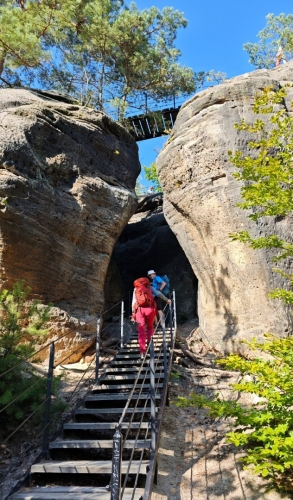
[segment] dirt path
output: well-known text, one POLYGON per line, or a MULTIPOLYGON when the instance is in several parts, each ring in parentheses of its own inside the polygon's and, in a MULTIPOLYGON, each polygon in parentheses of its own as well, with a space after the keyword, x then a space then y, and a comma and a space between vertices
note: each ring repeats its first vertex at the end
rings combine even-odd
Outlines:
MULTIPOLYGON (((257 500, 261 499, 270 500, 291 499, 293 496, 283 495, 269 488, 268 484, 257 476, 242 468, 238 460, 240 456, 232 445, 226 444, 224 436, 230 428, 219 420, 215 420, 207 416, 206 411, 193 408, 177 408, 174 403, 178 396, 188 396, 191 391, 204 392, 210 388, 217 386, 223 394, 230 395, 229 385, 234 378, 225 378, 213 374, 212 370, 191 363, 189 368, 175 364, 173 369, 177 371, 170 382, 170 398, 173 403, 165 409, 158 458, 158 482, 153 489, 152 500, 257 500)), ((192 342, 196 336, 196 331, 192 322, 178 329, 178 335, 192 342)))

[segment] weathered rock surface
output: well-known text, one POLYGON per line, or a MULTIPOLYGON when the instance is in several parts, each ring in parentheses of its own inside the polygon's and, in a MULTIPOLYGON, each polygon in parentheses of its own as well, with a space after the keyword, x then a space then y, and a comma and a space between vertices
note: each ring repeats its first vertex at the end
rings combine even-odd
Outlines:
POLYGON ((54 302, 54 315, 51 325, 51 338, 69 333, 58 345, 66 355, 80 347, 80 351, 67 362, 78 359, 91 341, 97 312, 103 310, 104 298, 104 284, 112 250, 119 235, 136 208, 137 203, 134 187, 140 169, 137 147, 133 139, 123 128, 101 112, 45 97, 26 90, 0 90, 0 213, 1 227, 0 250, 1 274, 0 279, 1 287, 9 287, 18 279, 24 279, 32 290, 32 295, 45 303, 54 302))
POLYGON ((184 253, 175 236, 167 224, 162 210, 163 196, 159 194, 140 199, 137 211, 123 231, 114 248, 113 258, 120 272, 125 289, 126 307, 127 316, 131 314, 131 307, 128 303, 132 300, 133 282, 136 278, 147 275, 148 269, 155 269, 158 275, 167 274, 170 280, 171 288, 176 290, 177 318, 179 322, 197 317, 197 279, 184 253))
MULTIPOLYGON (((250 134, 234 130, 234 124, 243 119, 253 122, 255 118, 251 108, 255 92, 268 86, 278 88, 293 80, 293 62, 277 69, 254 71, 198 93, 182 106, 173 130, 157 161, 159 177, 164 193, 164 213, 167 221, 183 248, 199 281, 199 302, 198 307, 200 326, 213 342, 231 349, 235 340, 252 337, 267 331, 272 331, 281 335, 288 331, 290 319, 280 301, 271 301, 266 297, 269 290, 280 284, 281 277, 271 271, 270 252, 252 250, 240 243, 231 241, 228 234, 247 229, 255 236, 275 233, 292 242, 293 217, 271 220, 263 220, 256 224, 247 219, 247 213, 236 206, 240 199, 240 183, 233 178, 233 168, 229 160, 228 151, 241 150, 245 156, 249 154, 250 134)), ((293 89, 288 87, 284 110, 288 109, 293 97, 293 89)), ((284 263, 286 270, 292 273, 292 261, 284 263)))

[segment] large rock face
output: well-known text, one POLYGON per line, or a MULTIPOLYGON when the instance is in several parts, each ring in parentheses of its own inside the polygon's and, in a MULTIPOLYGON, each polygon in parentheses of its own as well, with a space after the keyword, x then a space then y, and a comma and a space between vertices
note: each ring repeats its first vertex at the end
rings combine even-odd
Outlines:
POLYGON ((117 238, 135 210, 137 203, 134 187, 140 170, 137 147, 131 136, 120 126, 102 113, 76 105, 57 101, 26 90, 0 90, 0 211, 1 227, 0 250, 1 272, 0 279, 1 287, 9 287, 18 279, 24 279, 31 288, 33 296, 46 303, 51 302, 55 305, 51 334, 58 336, 68 332, 67 342, 59 346, 65 351, 86 348, 86 338, 90 344, 95 327, 96 312, 102 311, 104 302, 104 283, 112 251, 117 238))
MULTIPOLYGON (((231 349, 235 340, 256 336, 266 331, 272 331, 281 335, 287 332, 289 327, 289 317, 279 301, 270 301, 267 296, 269 290, 280 284, 280 277, 271 271, 270 252, 251 250, 241 243, 231 241, 228 234, 248 229, 254 236, 275 233, 292 241, 292 217, 273 220, 263 220, 256 224, 248 220, 247 213, 236 206, 240 199, 240 183, 233 178, 234 169, 229 160, 228 151, 241 150, 245 156, 250 154, 248 143, 252 139, 248 133, 236 131, 234 125, 244 119, 251 122, 256 120, 251 108, 256 91, 268 86, 278 88, 293 80, 293 62, 273 70, 261 70, 235 78, 223 84, 200 92, 182 106, 171 135, 157 161, 159 177, 164 193, 164 212, 166 219, 183 248, 199 281, 198 309, 201 328, 211 341, 231 349)), ((284 109, 288 109, 293 97, 293 90, 289 87, 284 109)), ((292 262, 285 262, 285 269, 292 273, 292 262)))
POLYGON ((197 317, 197 280, 185 255, 175 236, 167 224, 162 207, 163 199, 161 194, 141 199, 137 212, 130 220, 116 243, 113 255, 113 259, 119 270, 125 289, 126 309, 127 315, 131 315, 131 305, 133 286, 133 281, 139 277, 146 276, 149 269, 154 269, 160 277, 166 273, 170 280, 171 288, 176 291, 177 317, 179 322, 197 317))

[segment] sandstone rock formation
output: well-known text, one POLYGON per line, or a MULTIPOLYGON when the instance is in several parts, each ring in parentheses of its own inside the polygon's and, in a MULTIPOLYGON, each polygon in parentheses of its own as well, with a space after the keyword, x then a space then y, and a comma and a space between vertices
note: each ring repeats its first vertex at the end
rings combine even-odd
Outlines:
POLYGON ((126 314, 131 315, 131 306, 130 302, 132 298, 133 282, 137 277, 146 276, 148 270, 154 268, 159 275, 167 274, 170 280, 171 288, 176 290, 177 318, 179 322, 195 318, 197 314, 197 280, 185 255, 175 236, 167 224, 162 210, 163 196, 159 194, 140 198, 137 211, 123 231, 114 248, 113 258, 120 272, 125 289, 126 307, 126 314))
POLYGON ((64 103, 50 97, 26 90, 0 90, 0 201, 1 237, 0 241, 1 287, 9 287, 18 279, 24 279, 32 290, 32 295, 45 303, 53 302, 54 306, 51 328, 51 339, 69 333, 56 347, 64 351, 66 355, 80 346, 80 352, 70 358, 71 362, 78 359, 91 341, 96 327, 96 314, 104 308, 104 283, 112 251, 117 238, 135 210, 137 202, 134 187, 140 169, 137 146, 131 136, 118 124, 102 113, 71 103, 64 103))
MULTIPOLYGON (((199 299, 198 309, 201 328, 211 341, 229 349, 233 348, 234 341, 258 335, 266 331, 272 331, 282 335, 288 331, 290 318, 281 303, 267 299, 267 291, 279 285, 280 277, 271 271, 270 252, 252 250, 240 243, 231 241, 228 234, 247 229, 254 235, 277 233, 292 242, 292 217, 261 221, 257 224, 249 221, 247 213, 235 206, 240 200, 240 183, 233 178, 233 167, 229 161, 228 150, 241 150, 245 155, 250 153, 248 143, 251 138, 249 134, 235 130, 234 125, 242 119, 252 122, 255 118, 251 108, 255 92, 268 86, 278 88, 293 80, 293 62, 272 70, 260 70, 234 78, 222 84, 200 92, 182 106, 173 130, 157 161, 159 177, 164 193, 164 213, 167 221, 183 248, 199 281, 199 299)), ((288 95, 283 107, 287 111, 293 98, 293 88, 287 88, 288 95)), ((292 261, 284 263, 286 270, 292 273, 292 261)))

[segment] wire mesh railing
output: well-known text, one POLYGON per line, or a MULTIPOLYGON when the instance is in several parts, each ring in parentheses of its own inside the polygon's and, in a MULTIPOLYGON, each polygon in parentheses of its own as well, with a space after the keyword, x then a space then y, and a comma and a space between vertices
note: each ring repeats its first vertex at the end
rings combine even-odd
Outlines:
MULTIPOLYGON (((38 421, 42 421, 42 413, 43 415, 43 425, 39 426, 34 422, 35 441, 43 437, 41 454, 43 455, 47 453, 49 441, 53 434, 57 432, 60 427, 68 417, 68 405, 82 392, 84 392, 86 384, 88 389, 88 384, 96 380, 97 369, 92 367, 96 358, 94 357, 83 372, 80 378, 75 384, 71 392, 67 394, 67 402, 59 401, 60 410, 54 408, 52 413, 52 398, 58 401, 58 397, 54 392, 54 371, 57 367, 62 365, 80 351, 80 346, 70 352, 66 357, 62 356, 55 361, 55 346, 68 335, 72 335, 72 331, 68 331, 52 341, 47 343, 24 359, 16 360, 15 364, 0 374, 0 380, 5 380, 5 376, 11 377, 14 370, 16 374, 22 370, 30 376, 33 376, 32 384, 25 388, 21 393, 5 404, 0 409, 0 417, 4 418, 7 412, 18 402, 23 401, 25 396, 38 388, 38 385, 46 383, 46 387, 42 397, 42 386, 38 394, 38 402, 33 404, 34 408, 29 414, 25 414, 22 422, 17 422, 14 429, 9 434, 4 436, 4 440, 0 444, 0 446, 4 446, 38 414, 38 421), (39 374, 34 365, 34 362, 45 349, 49 350, 48 365, 43 375, 39 374), (67 414, 63 420, 62 416, 63 414, 67 414)), ((82 323, 83 328, 87 325, 99 321, 101 326, 101 319, 112 310, 120 306, 122 307, 123 301, 120 301, 115 304, 96 317, 82 323)), ((110 323, 99 329, 99 337, 114 323, 121 322, 120 327, 123 331, 128 324, 123 320, 123 325, 119 317, 110 323)), ((104 355, 101 366, 109 363, 114 354, 104 355)), ((118 350, 122 340, 120 339, 113 347, 114 353, 118 350)))

